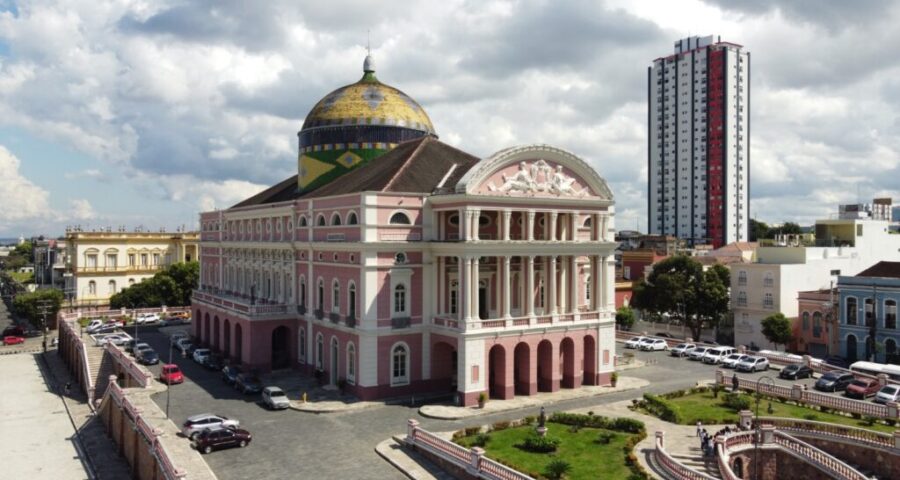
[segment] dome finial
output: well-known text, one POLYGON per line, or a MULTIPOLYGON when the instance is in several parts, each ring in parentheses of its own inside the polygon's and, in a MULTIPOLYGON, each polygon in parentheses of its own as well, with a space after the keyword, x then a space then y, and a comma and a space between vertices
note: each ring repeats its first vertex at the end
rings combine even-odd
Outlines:
POLYGON ((370 31, 367 30, 367 54, 364 61, 364 73, 375 73, 375 67, 374 60, 371 55, 370 40, 370 31))

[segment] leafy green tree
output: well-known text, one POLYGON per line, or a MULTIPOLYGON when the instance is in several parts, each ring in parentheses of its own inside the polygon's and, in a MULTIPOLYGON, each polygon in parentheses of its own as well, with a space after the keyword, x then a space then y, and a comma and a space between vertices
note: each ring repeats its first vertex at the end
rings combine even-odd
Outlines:
POLYGON ((783 314, 779 312, 768 316, 761 321, 763 335, 771 342, 776 345, 786 345, 792 341, 793 335, 791 323, 783 314))
POLYGON ((652 272, 636 287, 633 302, 634 306, 648 312, 653 317, 682 323, 690 329, 693 338, 698 339, 703 328, 715 328, 728 310, 730 274, 724 266, 716 265, 704 271, 702 265, 691 257, 679 255, 665 259, 654 266, 652 272))
POLYGON ((801 227, 797 223, 791 222, 785 222, 782 226, 778 227, 770 228, 768 231, 766 238, 774 239, 776 235, 783 234, 789 234, 794 235, 802 233, 801 227))
POLYGON ((53 328, 56 324, 55 319, 64 298, 63 292, 56 289, 41 289, 34 292, 17 295, 13 303, 13 307, 17 313, 29 321, 34 327, 39 328, 42 326, 44 317, 41 306, 46 302, 48 308, 46 314, 47 326, 53 328))
POLYGON ((624 306, 617 309, 616 314, 616 323, 620 328, 624 330, 628 330, 632 327, 635 322, 635 316, 633 311, 629 306, 624 306))
POLYGON ((749 228, 749 241, 754 242, 768 237, 769 228, 767 224, 763 222, 754 219, 750 219, 749 228))
POLYGON ((174 264, 150 278, 135 284, 113 295, 110 299, 110 308, 139 308, 167 306, 186 306, 190 304, 193 289, 197 288, 199 277, 199 262, 188 262, 174 264))

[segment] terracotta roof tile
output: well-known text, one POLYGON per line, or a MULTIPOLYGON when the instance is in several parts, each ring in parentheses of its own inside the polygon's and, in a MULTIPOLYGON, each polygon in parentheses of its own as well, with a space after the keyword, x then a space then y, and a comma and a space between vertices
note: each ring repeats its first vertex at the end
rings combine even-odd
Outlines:
POLYGON ((869 277, 892 278, 900 278, 900 262, 881 261, 856 275, 858 277, 869 277))

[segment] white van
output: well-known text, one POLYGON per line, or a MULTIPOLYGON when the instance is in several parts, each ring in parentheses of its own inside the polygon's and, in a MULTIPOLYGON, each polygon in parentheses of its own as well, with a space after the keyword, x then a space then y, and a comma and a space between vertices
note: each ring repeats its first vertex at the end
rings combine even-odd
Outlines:
POLYGON ((723 346, 715 347, 708 350, 702 359, 703 362, 709 364, 718 364, 722 362, 725 358, 732 354, 736 353, 737 350, 733 347, 723 346))

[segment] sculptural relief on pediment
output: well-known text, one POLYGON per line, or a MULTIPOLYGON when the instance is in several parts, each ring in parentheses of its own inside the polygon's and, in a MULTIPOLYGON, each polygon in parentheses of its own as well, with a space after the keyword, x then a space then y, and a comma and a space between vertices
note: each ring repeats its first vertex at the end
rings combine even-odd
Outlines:
POLYGON ((586 183, 562 165, 552 164, 542 159, 531 161, 523 161, 506 166, 493 173, 482 185, 479 193, 501 195, 586 197, 593 195, 586 183))

